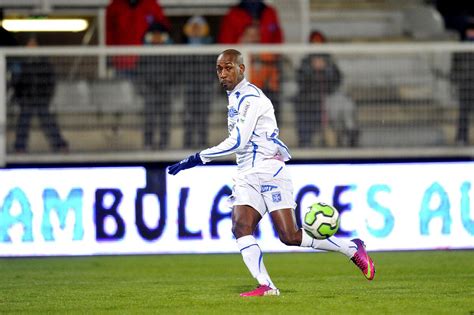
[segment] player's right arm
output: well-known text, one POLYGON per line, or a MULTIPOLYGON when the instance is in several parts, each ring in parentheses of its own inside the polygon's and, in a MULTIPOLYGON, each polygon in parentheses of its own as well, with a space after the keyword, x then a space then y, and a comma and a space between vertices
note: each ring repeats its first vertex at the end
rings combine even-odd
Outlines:
POLYGON ((252 133, 255 129, 259 115, 260 104, 258 103, 259 97, 258 95, 248 95, 247 99, 240 105, 239 118, 236 124, 228 137, 219 144, 215 146, 200 152, 200 156, 204 164, 205 163, 209 162, 217 157, 228 155, 237 152, 246 146, 250 139, 252 133))
POLYGON ((209 162, 217 157, 231 154, 241 149, 248 143, 257 123, 259 116, 259 112, 260 104, 257 102, 250 102, 250 99, 254 99, 254 97, 258 97, 258 95, 253 95, 242 104, 239 113, 239 118, 236 124, 227 138, 219 144, 213 147, 194 154, 183 160, 170 166, 168 170, 168 174, 175 175, 181 171, 187 169, 209 162))

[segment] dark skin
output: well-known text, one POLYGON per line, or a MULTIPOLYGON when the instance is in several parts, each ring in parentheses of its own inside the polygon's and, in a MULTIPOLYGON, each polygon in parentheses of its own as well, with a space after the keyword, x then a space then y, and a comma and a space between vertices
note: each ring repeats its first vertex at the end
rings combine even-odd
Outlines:
MULTIPOLYGON (((232 91, 244 78, 245 67, 242 56, 237 50, 229 49, 221 53, 217 58, 216 67, 217 75, 221 86, 228 91, 232 91)), ((297 226, 293 209, 288 208, 272 211, 270 214, 274 225, 278 233, 280 239, 285 245, 298 246, 301 244, 302 236, 302 232, 297 226)), ((259 212, 249 205, 237 205, 233 207, 232 216, 232 231, 235 237, 238 238, 249 235, 253 235, 256 228, 262 217, 259 212)))

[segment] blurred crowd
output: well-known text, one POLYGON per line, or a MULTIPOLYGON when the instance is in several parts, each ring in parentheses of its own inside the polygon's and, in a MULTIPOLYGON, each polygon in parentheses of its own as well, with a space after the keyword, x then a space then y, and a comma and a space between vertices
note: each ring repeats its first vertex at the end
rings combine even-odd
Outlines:
MULTIPOLYGON (((184 88, 184 121, 183 147, 202 147, 207 145, 208 133, 208 123, 213 84, 215 80, 215 56, 131 56, 120 56, 113 58, 112 63, 118 77, 127 77, 135 82, 145 101, 144 147, 148 149, 163 149, 169 147, 172 87, 181 84, 184 88), (154 132, 159 128, 159 142, 155 141, 154 132)), ((253 43, 283 43, 283 36, 276 10, 262 1, 252 0, 242 0, 238 5, 232 6, 222 20, 216 39, 212 38, 209 24, 205 17, 196 15, 189 18, 182 27, 183 43, 190 45, 253 43)), ((156 0, 113 0, 107 8, 106 15, 106 41, 108 45, 168 45, 173 43, 171 23, 156 0)), ((279 103, 279 57, 269 54, 258 56, 252 56, 252 66, 248 74, 251 81, 263 89, 273 101, 277 114, 279 103)))
MULTIPOLYGON (((184 66, 179 66, 183 61, 183 56, 118 56, 111 61, 117 76, 129 78, 135 82, 145 99, 145 111, 144 148, 163 149, 169 146, 169 132, 172 95, 171 87, 180 84, 184 84, 184 124, 183 147, 199 147, 206 146, 209 114, 214 76, 215 56, 197 56, 185 57, 184 66), (159 142, 155 141, 154 132, 159 128, 159 142)), ((210 25, 204 16, 192 16, 185 23, 183 29, 183 43, 191 45, 204 45, 213 43, 226 44, 279 44, 284 42, 284 37, 276 9, 260 0, 242 0, 230 9, 223 17, 215 40, 210 34, 210 25)), ((299 89, 295 102, 299 143, 300 147, 311 147, 313 137, 319 140, 318 145, 326 145, 321 132, 329 117, 324 104, 326 97, 336 93, 342 94, 339 88, 343 76, 330 55, 311 55, 303 60, 297 72, 299 89)), ((154 0, 113 0, 106 9, 107 45, 172 45, 172 26, 159 4, 154 0)), ((261 88, 273 103, 278 121, 281 114, 281 94, 282 58, 278 54, 262 53, 250 56, 248 63, 247 77, 251 82, 261 88)), ((357 127, 352 118, 351 123, 338 137, 338 145, 357 146, 357 127)), ((326 42, 322 33, 314 32, 308 41, 312 43, 319 44, 326 42)), ((354 104, 349 101, 342 107, 342 111, 354 104)))

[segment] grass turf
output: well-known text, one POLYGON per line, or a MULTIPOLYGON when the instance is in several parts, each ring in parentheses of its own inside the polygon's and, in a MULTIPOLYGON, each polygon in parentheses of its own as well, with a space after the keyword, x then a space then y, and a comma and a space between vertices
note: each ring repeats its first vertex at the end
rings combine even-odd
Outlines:
POLYGON ((332 253, 305 253, 265 254, 264 258, 267 268, 281 291, 281 297, 240 298, 238 294, 256 286, 238 254, 218 255, 172 255, 44 258, 16 258, 0 259, 1 280, 0 293, 0 313, 10 312, 31 313, 138 313, 185 314, 263 314, 331 313, 337 314, 474 314, 474 251, 424 251, 420 252, 388 252, 372 253, 377 271, 375 279, 369 283, 353 264, 340 255, 332 253))

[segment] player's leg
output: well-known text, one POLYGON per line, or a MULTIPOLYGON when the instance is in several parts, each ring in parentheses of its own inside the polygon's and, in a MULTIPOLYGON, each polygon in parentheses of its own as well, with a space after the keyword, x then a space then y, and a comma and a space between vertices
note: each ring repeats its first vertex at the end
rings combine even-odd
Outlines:
POLYGON ((322 240, 314 239, 301 229, 297 227, 294 211, 293 190, 291 180, 287 174, 282 170, 279 174, 279 178, 275 178, 271 180, 273 186, 278 187, 279 191, 270 191, 263 194, 267 206, 276 229, 282 242, 288 245, 292 246, 311 247, 315 249, 339 252, 352 260, 361 270, 369 280, 373 279, 374 273, 373 262, 365 251, 363 244, 360 240, 347 241, 333 236, 327 239, 322 240))
POLYGON ((350 242, 344 241, 333 237, 323 240, 314 239, 304 232, 304 230, 297 227, 296 221, 293 209, 283 209, 270 212, 271 217, 279 236, 280 240, 287 245, 294 246, 311 247, 315 249, 320 249, 328 251, 335 251, 340 252, 348 257, 352 257, 356 251, 356 246, 350 242))
POLYGON ((311 247, 315 249, 339 252, 350 258, 369 280, 373 279, 375 272, 374 266, 372 261, 365 250, 363 242, 358 239, 347 241, 333 236, 327 239, 322 240, 314 239, 301 229, 297 227, 294 211, 296 204, 293 198, 293 186, 291 177, 285 167, 280 167, 272 176, 266 175, 262 175, 261 182, 267 187, 272 188, 265 190, 262 194, 266 206, 270 214, 276 229, 282 242, 292 246, 311 247))
POLYGON ((364 243, 359 239, 355 239, 351 241, 347 241, 333 236, 323 240, 316 239, 307 234, 304 230, 297 227, 297 226, 293 209, 282 209, 270 212, 272 219, 281 241, 287 245, 293 246, 310 247, 321 250, 339 252, 343 254, 354 262, 368 280, 372 280, 375 274, 375 270, 373 262, 365 250, 364 243))
POLYGON ((280 293, 273 283, 265 267, 263 260, 263 255, 261 250, 257 243, 253 234, 258 223, 261 220, 262 216, 259 212, 252 207, 247 205, 235 205, 232 212, 232 229, 233 233, 236 238, 238 247, 242 255, 244 262, 252 275, 260 285, 257 289, 247 292, 241 294, 241 296, 252 296, 275 295, 280 293))

